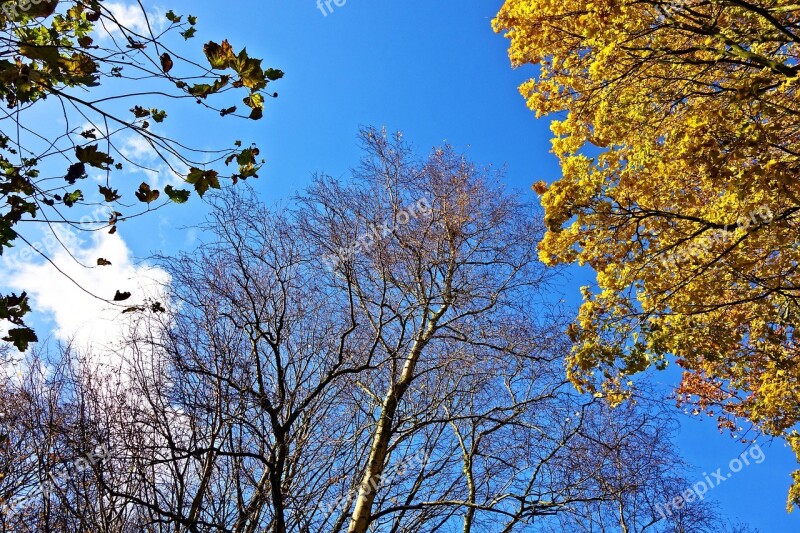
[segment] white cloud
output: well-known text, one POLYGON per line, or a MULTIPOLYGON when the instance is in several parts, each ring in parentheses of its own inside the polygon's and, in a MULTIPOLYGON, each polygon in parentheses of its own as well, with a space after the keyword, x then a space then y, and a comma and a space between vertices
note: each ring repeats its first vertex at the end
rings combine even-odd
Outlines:
POLYGON ((132 135, 125 139, 124 143, 120 150, 126 157, 137 160, 144 159, 151 161, 156 160, 156 154, 151 145, 143 138, 139 135, 132 135))
POLYGON ((122 314, 123 307, 115 306, 92 296, 81 289, 83 287, 99 297, 111 299, 117 291, 130 292, 134 295, 123 303, 127 306, 140 305, 148 296, 163 302, 162 283, 169 283, 169 276, 163 270, 146 265, 134 263, 129 248, 118 234, 110 235, 106 232, 94 232, 89 242, 84 242, 76 249, 69 250, 82 265, 95 265, 99 257, 111 261, 111 266, 87 268, 73 260, 66 250, 60 249, 51 255, 53 262, 76 283, 71 281, 46 262, 29 262, 13 265, 5 277, 4 285, 12 290, 27 291, 32 301, 32 308, 37 312, 50 314, 54 320, 53 336, 62 341, 72 341, 78 347, 103 354, 113 353, 133 324, 135 314, 122 314))
MULTIPOLYGON (((142 166, 127 165, 128 172, 132 174, 143 173, 148 184, 155 189, 162 189, 167 185, 179 186, 184 183, 183 178, 169 167, 157 154, 153 148, 145 139, 138 135, 131 135, 125 138, 119 150, 122 155, 142 166)), ((169 156, 171 166, 180 169, 185 166, 173 156, 169 156)))
MULTIPOLYGON (((130 30, 142 35, 149 35, 149 31, 147 21, 141 7, 135 2, 130 3, 122 2, 103 2, 103 7, 109 11, 120 25, 130 30)), ((147 11, 147 17, 150 22, 153 32, 157 34, 165 27, 167 21, 164 15, 160 13, 147 11)), ((120 27, 110 25, 107 21, 105 24, 107 30, 112 33, 121 33, 120 27)))
POLYGON ((198 230, 193 227, 187 230, 185 234, 184 243, 185 247, 194 247, 198 240, 198 230))

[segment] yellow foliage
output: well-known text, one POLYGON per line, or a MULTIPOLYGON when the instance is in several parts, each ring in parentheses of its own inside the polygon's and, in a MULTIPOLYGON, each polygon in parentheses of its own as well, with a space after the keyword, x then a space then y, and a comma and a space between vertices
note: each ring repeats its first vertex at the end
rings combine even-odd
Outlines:
MULTIPOLYGON (((588 0, 507 0, 493 23, 496 30, 507 33, 513 65, 539 64, 539 75, 519 88, 537 117, 556 112, 565 119, 553 122, 553 152, 560 160, 562 176, 541 194, 548 230, 540 246, 540 259, 550 264, 577 262, 597 270, 597 292, 584 291, 584 301, 571 333, 575 345, 568 362, 568 376, 579 388, 621 401, 629 391, 629 375, 672 359, 685 370, 680 390, 682 400, 728 420, 746 418, 771 435, 786 437, 800 453, 800 438, 793 431, 800 426, 800 350, 796 329, 800 315, 800 99, 797 90, 800 55, 800 6, 790 0, 703 1, 685 0, 669 5, 660 1, 588 0)), ((800 471, 789 504, 800 505, 800 471)))

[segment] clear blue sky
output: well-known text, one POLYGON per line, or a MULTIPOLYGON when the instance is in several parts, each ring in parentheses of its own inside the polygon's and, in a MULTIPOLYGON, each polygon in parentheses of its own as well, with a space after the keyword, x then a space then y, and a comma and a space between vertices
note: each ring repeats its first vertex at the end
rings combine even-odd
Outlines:
MULTIPOLYGON (((206 40, 228 38, 236 49, 246 44, 249 53, 286 72, 286 78, 273 85, 281 97, 268 101, 264 119, 258 123, 174 115, 173 131, 202 145, 201 132, 219 134, 220 145, 235 138, 258 142, 268 163, 255 187, 267 201, 281 201, 304 187, 314 171, 344 177, 360 156, 355 136, 360 125, 384 125, 390 130, 403 130, 406 138, 423 151, 446 140, 481 164, 506 165, 508 187, 529 191, 530 184, 539 179, 552 180, 558 176, 558 166, 549 151, 549 119, 536 120, 519 95, 516 87, 534 72, 532 68, 512 71, 506 54, 507 41, 492 32, 490 22, 502 2, 427 1, 409 0, 401 2, 350 0, 324 17, 313 0, 198 2, 148 3, 199 17, 198 38, 188 44, 197 48, 206 40)), ((767 460, 747 467, 707 495, 718 501, 724 514, 747 522, 764 532, 800 531, 800 513, 786 515, 785 504, 790 471, 796 465, 787 450, 779 442, 771 447, 762 444, 767 460)), ((717 432, 713 421, 698 422, 685 416, 677 443, 682 454, 699 469, 697 476, 723 468, 745 448, 717 432)), ((203 209, 196 205, 188 209, 174 208, 157 216, 162 217, 158 238, 125 230, 125 239, 139 257, 164 248, 172 249, 186 242, 184 232, 172 228, 197 221, 203 209)), ((675 372, 665 372, 655 377, 667 385, 676 381, 675 372)), ((578 281, 567 289, 575 302, 578 281)))

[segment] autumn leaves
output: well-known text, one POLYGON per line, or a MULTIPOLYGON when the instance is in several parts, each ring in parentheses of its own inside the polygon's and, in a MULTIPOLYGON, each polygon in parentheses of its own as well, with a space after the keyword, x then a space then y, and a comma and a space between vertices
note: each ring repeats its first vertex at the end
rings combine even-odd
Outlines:
MULTIPOLYGON (((536 115, 560 113, 553 125, 553 151, 561 162, 562 176, 550 185, 535 185, 545 208, 548 231, 539 249, 545 262, 586 264, 597 272, 597 286, 583 289, 583 304, 570 331, 574 346, 567 367, 574 384, 621 402, 630 392, 628 375, 677 361, 685 371, 680 390, 684 400, 718 419, 721 427, 738 426, 734 421, 748 420, 766 433, 786 438, 800 454, 800 440, 795 429, 800 422, 800 347, 795 333, 800 314, 799 230, 800 108, 797 91, 800 38, 797 32, 799 8, 787 0, 674 3, 655 2, 508 0, 494 22, 495 30, 507 32, 513 64, 538 64, 539 74, 520 88, 536 115)), ((800 485, 790 495, 790 504, 800 504, 800 485)))

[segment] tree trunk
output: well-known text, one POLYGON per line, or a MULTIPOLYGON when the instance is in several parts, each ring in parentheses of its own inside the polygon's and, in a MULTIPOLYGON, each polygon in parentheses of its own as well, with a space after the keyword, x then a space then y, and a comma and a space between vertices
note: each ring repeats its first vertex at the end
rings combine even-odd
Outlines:
POLYGON ((436 327, 436 323, 446 310, 444 305, 432 318, 421 337, 415 341, 409 353, 398 381, 389 388, 383 402, 366 469, 359 488, 359 492, 349 526, 348 533, 366 533, 370 522, 372 507, 384 470, 396 412, 398 406, 414 377, 415 368, 423 349, 431 337, 436 327))

